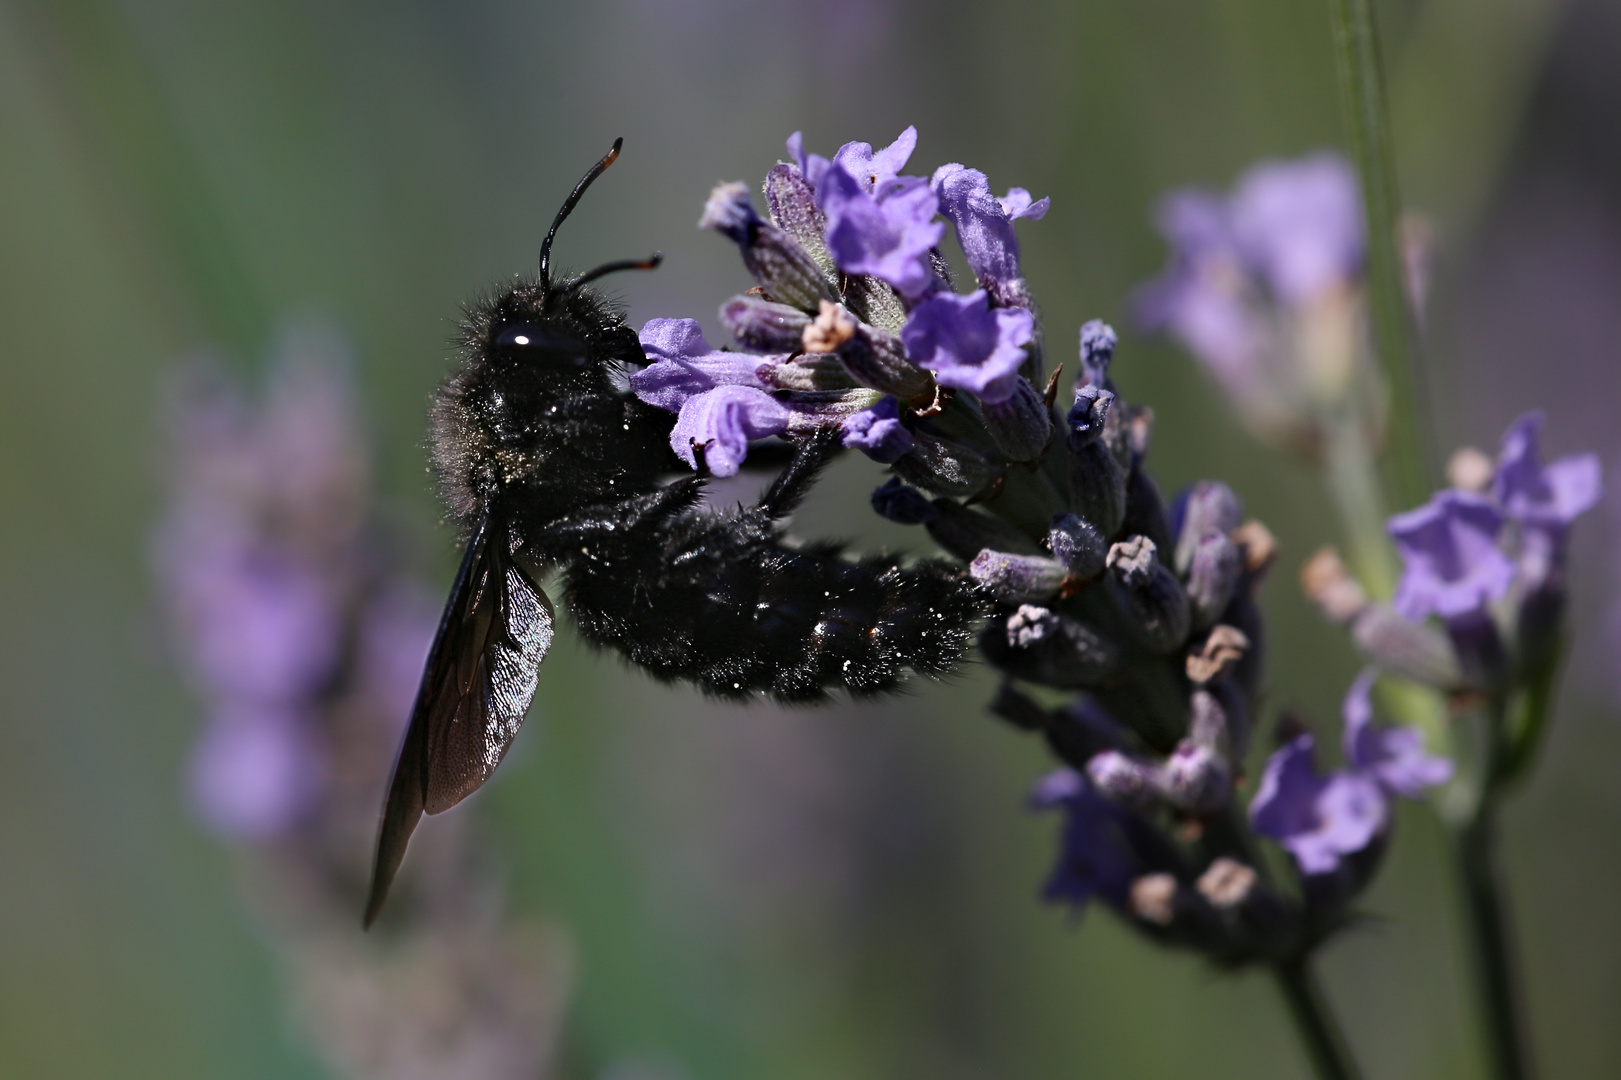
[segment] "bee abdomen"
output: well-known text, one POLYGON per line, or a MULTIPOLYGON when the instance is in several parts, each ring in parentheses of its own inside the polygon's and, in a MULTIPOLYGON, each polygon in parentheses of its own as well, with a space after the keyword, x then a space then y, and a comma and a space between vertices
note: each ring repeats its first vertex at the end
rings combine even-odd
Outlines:
POLYGON ((970 582, 948 564, 930 561, 904 567, 888 557, 852 561, 831 548, 795 550, 774 546, 710 564, 705 574, 675 581, 647 566, 647 573, 600 573, 584 567, 572 576, 570 605, 583 635, 597 644, 611 646, 661 679, 693 681, 722 698, 763 692, 784 701, 815 701, 840 688, 862 697, 896 690, 909 670, 927 675, 942 675, 959 660, 981 608, 970 582))

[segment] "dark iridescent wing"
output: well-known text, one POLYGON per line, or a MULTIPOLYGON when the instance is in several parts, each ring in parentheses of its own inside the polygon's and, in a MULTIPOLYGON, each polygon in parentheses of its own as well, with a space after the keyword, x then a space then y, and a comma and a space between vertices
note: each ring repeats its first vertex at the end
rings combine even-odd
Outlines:
POLYGON ((539 667, 552 641, 555 619, 546 595, 511 557, 508 529, 485 513, 471 537, 430 651, 386 800, 364 922, 369 926, 380 910, 420 816, 446 810, 479 788, 495 770, 521 725, 535 691, 539 667))

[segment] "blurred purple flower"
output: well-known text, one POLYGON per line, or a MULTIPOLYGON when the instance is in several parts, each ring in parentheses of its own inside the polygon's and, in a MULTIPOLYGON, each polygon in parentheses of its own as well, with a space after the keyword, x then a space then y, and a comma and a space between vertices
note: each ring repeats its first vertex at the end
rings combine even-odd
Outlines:
POLYGON ((1352 390, 1367 395, 1372 378, 1361 341, 1359 292, 1365 242, 1358 187, 1350 164, 1337 154, 1323 153, 1292 161, 1261 162, 1241 176, 1230 197, 1192 188, 1171 192, 1160 201, 1155 214, 1158 229, 1171 246, 1170 263, 1160 276, 1141 287, 1135 297, 1136 316, 1145 329, 1175 336, 1214 377, 1260 438, 1295 443, 1315 432, 1321 406, 1336 406, 1352 390))
POLYGON ((1492 492, 1507 516, 1522 525, 1562 532, 1579 516, 1597 504, 1602 492, 1601 468, 1597 455, 1591 453, 1566 456, 1546 466, 1541 465, 1539 448, 1540 432, 1544 417, 1540 411, 1532 411, 1517 419, 1506 432, 1492 483, 1492 492))
POLYGON ((1125 904, 1139 866, 1124 828, 1129 813, 1097 792, 1082 773, 1066 768, 1055 771, 1039 781, 1031 796, 1031 805, 1038 809, 1059 809, 1065 816, 1058 860, 1043 890, 1047 900, 1067 902, 1078 910, 1096 896, 1118 908, 1125 904))
POLYGON ((1326 152, 1291 161, 1269 161, 1253 166, 1240 179, 1229 203, 1232 239, 1245 264, 1283 304, 1305 305, 1323 292, 1346 287, 1360 276, 1364 258, 1365 230, 1356 175, 1350 163, 1338 153, 1326 152))
POLYGON ((1372 777, 1389 793, 1413 799, 1421 798, 1426 789, 1445 783, 1453 774, 1453 764, 1449 759, 1425 753, 1422 733, 1412 727, 1379 725, 1373 721, 1371 690, 1377 677, 1376 669, 1368 669, 1361 673, 1353 683, 1343 702, 1344 742, 1345 756, 1352 768, 1372 777))
POLYGON ((1335 871, 1342 857, 1362 851, 1382 832, 1389 820, 1387 797, 1373 777, 1349 770, 1320 777, 1314 765, 1314 736, 1304 732, 1269 756, 1257 793, 1250 807, 1250 821, 1257 832, 1277 840, 1292 855, 1304 875, 1317 875, 1335 871))
MULTIPOLYGON (((334 668, 340 651, 338 602, 316 568, 300 564, 282 551, 192 550, 174 578, 175 602, 186 614, 189 662, 204 690, 211 696, 271 703, 297 701, 316 691, 334 668)), ((228 548, 234 538, 222 535, 219 547, 228 548)))
POLYGON ((194 808, 209 827, 224 836, 252 840, 275 837, 295 826, 311 812, 322 792, 326 770, 325 752, 311 732, 310 719, 293 707, 247 705, 228 701, 211 719, 191 758, 189 785, 194 808))
POLYGON ((1455 490, 1447 490, 1437 493, 1427 505, 1391 518, 1388 528, 1406 565, 1393 599, 1396 610, 1407 619, 1420 620, 1434 613, 1447 620, 1471 614, 1505 595, 1514 576, 1514 564, 1497 543, 1504 517, 1489 498, 1455 490))
POLYGON ((1024 348, 1034 337, 1034 317, 1027 309, 991 308, 987 292, 983 288, 965 296, 945 291, 935 293, 911 311, 901 335, 909 356, 922 367, 931 370, 941 385, 971 391, 988 402, 1001 402, 1011 396, 1027 355, 1024 348))

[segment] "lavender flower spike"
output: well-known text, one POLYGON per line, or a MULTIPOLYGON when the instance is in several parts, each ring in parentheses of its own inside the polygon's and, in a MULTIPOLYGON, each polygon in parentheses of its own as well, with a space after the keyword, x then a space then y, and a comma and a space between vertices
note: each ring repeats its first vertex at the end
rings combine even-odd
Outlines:
POLYGON ((932 370, 939 385, 967 390, 992 403, 1005 401, 1014 394, 1020 368, 1026 358, 1025 346, 1034 338, 1034 316, 1027 310, 990 307, 989 295, 983 289, 964 296, 949 292, 938 292, 913 309, 901 334, 908 354, 922 367, 932 370))
POLYGON ((1370 668, 1363 671, 1353 683, 1343 702, 1344 749, 1347 760, 1357 770, 1372 777, 1388 792, 1412 799, 1421 798, 1426 789, 1445 783, 1453 774, 1453 764, 1449 759, 1425 753, 1421 732, 1411 727, 1386 727, 1373 723, 1371 690, 1377 677, 1377 670, 1370 668))
POLYGON ((1272 754, 1267 761, 1258 791, 1250 807, 1251 822, 1256 831, 1276 840, 1289 851, 1305 875, 1327 874, 1337 869, 1342 858, 1366 849, 1388 825, 1389 807, 1383 791, 1374 779, 1357 772, 1340 772, 1321 778, 1314 767, 1314 736, 1305 732, 1272 754))
POLYGON ((1496 506, 1488 498, 1451 490, 1438 493, 1427 505, 1391 518, 1388 528, 1406 565, 1393 602, 1398 613, 1416 621, 1432 614, 1451 619, 1480 611, 1486 603, 1502 598, 1514 577, 1514 564, 1496 543, 1503 519, 1496 506))

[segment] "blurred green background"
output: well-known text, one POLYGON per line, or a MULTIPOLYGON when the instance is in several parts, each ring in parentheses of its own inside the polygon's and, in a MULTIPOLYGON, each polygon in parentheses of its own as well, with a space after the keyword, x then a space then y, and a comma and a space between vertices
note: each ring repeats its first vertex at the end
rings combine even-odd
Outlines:
MULTIPOLYGON (((664 270, 614 281, 634 319, 712 313, 747 281, 730 245, 692 226, 713 182, 761 177, 796 128, 820 151, 920 127, 916 171, 959 160, 1054 201, 1047 219, 1024 228, 1025 266, 1057 355, 1088 316, 1126 324, 1125 297, 1164 257, 1146 214, 1158 191, 1193 181, 1224 187, 1251 160, 1342 144, 1326 0, 834 1, 803 5, 607 0, 600 4, 0 0, 0 617, 0 1077, 318 1077, 322 1067, 288 1020, 272 946, 243 908, 229 855, 189 817, 180 780, 199 717, 167 654, 150 573, 149 535, 157 512, 157 384, 179 357, 204 349, 252 372, 288 318, 333 319, 354 342, 385 496, 422 524, 425 573, 448 582, 454 545, 437 519, 422 449, 426 398, 444 370, 456 304, 482 286, 529 269, 561 194, 618 134, 627 149, 559 237, 560 260, 577 267, 663 249, 664 270)), ((1300 1077, 1307 1071, 1269 982, 1149 948, 1096 910, 1079 922, 1037 901, 1056 824, 1021 808, 1045 754, 981 713, 991 682, 980 670, 884 706, 790 712, 715 705, 587 653, 565 635, 544 669, 529 732, 479 804, 495 827, 517 910, 545 914, 573 937, 575 981, 558 1076, 653 1074, 695 1080, 932 1077, 1300 1077)), ((1429 348, 1438 446, 1486 444, 1524 407, 1547 406, 1551 451, 1595 447, 1621 476, 1615 413, 1621 333, 1621 19, 1610 0, 1396 0, 1382 7, 1404 196, 1439 229, 1429 348)), ((1507 817, 1507 859, 1538 1048, 1549 1077, 1621 1076, 1621 797, 1612 544, 1621 520, 1604 508, 1579 530, 1574 655, 1547 758, 1507 817)), ((1409 807, 1364 923, 1327 950, 1324 978, 1371 1078, 1479 1075, 1444 847, 1428 810, 1409 807)), ((1281 538, 1283 558, 1267 590, 1272 700, 1331 720, 1355 660, 1298 595, 1293 570, 1334 533, 1310 471, 1249 441, 1183 354, 1128 334, 1116 371, 1126 393, 1158 412, 1153 467, 1168 490, 1205 475, 1227 479, 1281 538)), ((797 524, 802 532, 906 543, 863 509, 878 467, 849 460, 797 524)))

